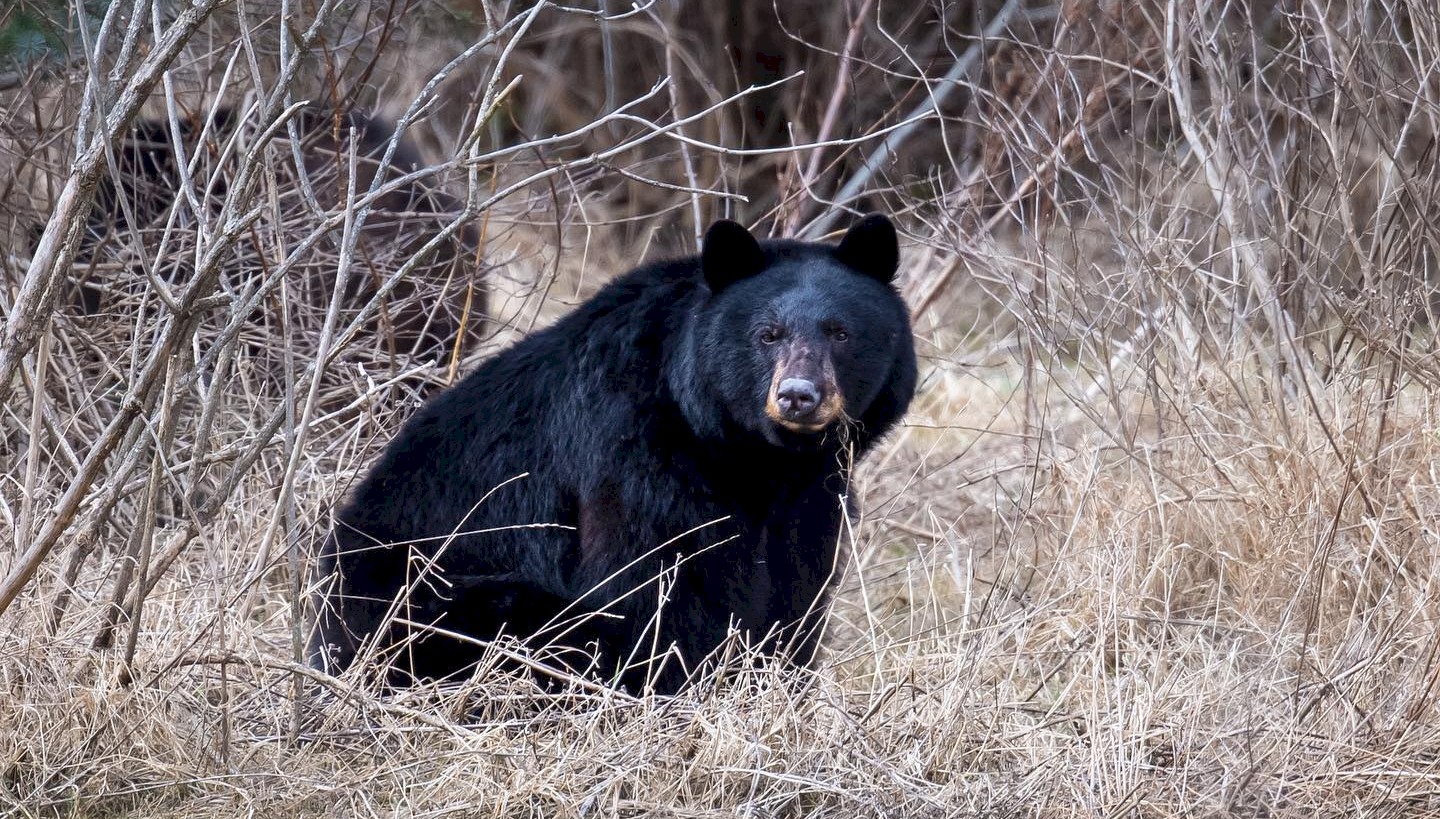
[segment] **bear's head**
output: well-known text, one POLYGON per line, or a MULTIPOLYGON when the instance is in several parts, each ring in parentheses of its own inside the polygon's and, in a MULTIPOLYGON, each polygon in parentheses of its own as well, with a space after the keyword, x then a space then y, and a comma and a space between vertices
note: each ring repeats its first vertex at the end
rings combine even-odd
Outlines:
POLYGON ((849 230, 837 245, 784 241, 758 242, 745 228, 731 221, 716 222, 705 235, 700 263, 708 293, 691 321, 686 368, 699 389, 691 389, 686 414, 699 433, 714 432, 719 422, 757 434, 773 445, 804 450, 842 438, 841 431, 859 433, 862 444, 887 430, 902 415, 914 391, 916 363, 907 309, 892 284, 899 262, 896 232, 884 215, 870 215, 849 230))

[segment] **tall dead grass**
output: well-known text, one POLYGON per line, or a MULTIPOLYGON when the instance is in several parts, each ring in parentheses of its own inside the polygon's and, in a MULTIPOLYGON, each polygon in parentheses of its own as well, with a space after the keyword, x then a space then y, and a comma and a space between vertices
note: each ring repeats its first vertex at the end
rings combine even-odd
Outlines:
POLYGON ((876 4, 751 6, 660 3, 602 14, 528 5, 315 4, 222 6, 194 27, 135 110, 160 124, 191 173, 152 220, 127 219, 106 244, 85 232, 90 180, 107 174, 130 126, 118 101, 183 21, 165 4, 121 8, 86 34, 75 72, 31 64, 4 90, 0 394, 0 811, 22 816, 1355 816, 1440 814, 1440 492, 1435 321, 1439 16, 1423 1, 1168 6, 1104 2, 876 4), (911 419, 862 466, 856 489, 863 512, 842 545, 851 558, 818 671, 804 684, 749 670, 667 701, 608 692, 543 693, 498 670, 427 691, 377 692, 360 677, 328 678, 300 664, 306 557, 332 506, 410 410, 463 364, 548 320, 643 255, 687 246, 696 225, 729 211, 766 226, 823 235, 835 201, 896 212, 908 236, 904 277, 926 373, 911 419), (433 246, 369 260, 365 224, 395 218, 383 191, 415 182, 441 187, 456 206, 429 218, 421 238, 473 230, 496 333, 428 357, 385 345, 387 310, 457 306, 451 280, 425 273, 433 246), (425 162, 349 186, 347 151, 308 190, 292 106, 303 99, 383 111, 419 146, 425 162), (246 140, 191 138, 217 106, 241 112, 246 140), (112 286, 107 309, 87 313, 69 285, 97 279, 112 286), (356 301, 345 276, 373 282, 356 301))

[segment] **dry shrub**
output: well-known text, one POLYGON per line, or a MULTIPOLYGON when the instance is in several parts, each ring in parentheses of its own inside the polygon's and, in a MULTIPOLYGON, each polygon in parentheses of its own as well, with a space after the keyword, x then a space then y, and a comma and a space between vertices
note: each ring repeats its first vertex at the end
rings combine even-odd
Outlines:
MULTIPOLYGON (((1415 816, 1436 812, 1438 621, 1435 297, 1439 18, 1420 1, 1225 5, 813 2, 774 5, 676 2, 596 14, 531 4, 356 3, 329 12, 287 86, 274 4, 224 8, 202 25, 142 109, 151 121, 197 122, 223 105, 263 134, 293 100, 384 114, 420 146, 419 179, 450 199, 439 229, 477 232, 497 338, 461 351, 472 356, 545 322, 643 255, 690 247, 695 227, 724 212, 817 237, 842 220, 829 203, 858 179, 843 205, 892 208, 909 235, 904 277, 926 373, 909 423, 862 466, 855 488, 862 513, 842 548, 851 556, 818 672, 804 680, 742 668, 674 700, 637 700, 615 692, 546 692, 499 670, 430 690, 378 691, 357 675, 331 680, 299 664, 305 556, 330 507, 425 391, 448 381, 454 363, 388 349, 364 320, 350 334, 290 288, 343 265, 348 194, 307 209, 293 182, 305 169, 283 139, 204 165, 171 207, 77 250, 117 299, 90 316, 57 296, 31 344, 17 327, 27 281, 48 275, 37 231, 62 210, 64 183, 85 168, 84 73, 31 64, 3 83, 0 303, 10 317, 0 344, 0 579, 13 578, 37 547, 46 552, 0 616, 0 806, 19 815, 920 816, 1415 816), (497 37, 426 90, 447 60, 488 32, 497 37), (257 232, 223 229, 259 207, 257 232), (165 297, 205 305, 177 315, 165 297)), ((369 267, 427 311, 445 300, 444 278, 421 277, 414 244, 398 243, 369 267)), ((293 47, 324 5, 300 2, 287 29, 293 47)), ((122 37, 96 59, 103 76, 126 60, 122 37)), ((85 271, 65 261, 53 280, 71 286, 85 271)), ((385 309, 373 292, 337 312, 385 309)))

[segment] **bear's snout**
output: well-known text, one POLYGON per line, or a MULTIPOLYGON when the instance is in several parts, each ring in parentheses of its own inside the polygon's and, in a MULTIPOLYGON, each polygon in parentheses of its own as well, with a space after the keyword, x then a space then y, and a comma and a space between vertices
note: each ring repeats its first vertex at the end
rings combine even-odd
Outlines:
POLYGON ((776 393, 776 402, 782 416, 791 421, 808 422, 820 405, 821 397, 819 388, 811 381, 799 378, 788 378, 781 381, 776 393))
POLYGON ((808 349, 795 349, 792 355, 782 357, 775 368, 766 402, 766 415, 775 423, 794 432, 815 433, 823 430, 843 415, 844 402, 834 378, 833 367, 828 359, 814 354, 808 349))

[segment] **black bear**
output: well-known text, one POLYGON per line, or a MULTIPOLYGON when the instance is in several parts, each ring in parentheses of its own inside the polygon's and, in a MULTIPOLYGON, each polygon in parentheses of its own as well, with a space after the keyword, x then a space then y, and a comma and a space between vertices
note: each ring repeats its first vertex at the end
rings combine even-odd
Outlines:
POLYGON ((892 284, 899 260, 895 230, 886 216, 869 215, 835 245, 782 240, 759 242, 741 225, 722 220, 707 230, 700 257, 649 264, 618 278, 565 318, 498 355, 415 413, 340 511, 319 556, 323 587, 311 661, 336 672, 363 658, 389 668, 391 682, 454 675, 481 658, 486 642, 511 635, 568 670, 636 691, 676 692, 736 634, 739 642, 802 665, 811 663, 835 574, 851 465, 902 417, 916 388, 917 366, 907 309, 892 284))

